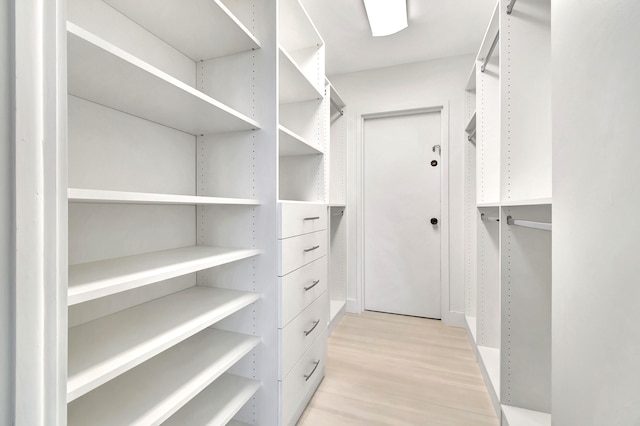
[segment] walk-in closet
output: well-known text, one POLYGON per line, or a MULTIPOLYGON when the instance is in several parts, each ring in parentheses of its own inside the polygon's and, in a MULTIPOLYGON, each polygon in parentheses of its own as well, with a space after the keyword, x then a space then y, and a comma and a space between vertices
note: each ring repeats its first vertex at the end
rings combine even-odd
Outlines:
POLYGON ((629 0, 478 0, 462 2, 409 0, 0 0, 0 164, 0 426, 234 425, 283 426, 369 425, 462 426, 640 426, 640 285, 640 226, 636 218, 640 203, 636 117, 640 112, 640 3, 629 0))

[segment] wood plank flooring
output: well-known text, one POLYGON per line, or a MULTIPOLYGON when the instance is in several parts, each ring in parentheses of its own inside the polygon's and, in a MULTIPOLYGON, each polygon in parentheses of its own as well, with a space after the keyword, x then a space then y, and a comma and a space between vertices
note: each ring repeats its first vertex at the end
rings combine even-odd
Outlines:
POLYGON ((325 378, 299 421, 298 426, 401 425, 495 426, 499 424, 492 407, 471 347, 464 329, 444 326, 441 321, 372 312, 366 312, 360 315, 346 314, 330 337, 325 378))

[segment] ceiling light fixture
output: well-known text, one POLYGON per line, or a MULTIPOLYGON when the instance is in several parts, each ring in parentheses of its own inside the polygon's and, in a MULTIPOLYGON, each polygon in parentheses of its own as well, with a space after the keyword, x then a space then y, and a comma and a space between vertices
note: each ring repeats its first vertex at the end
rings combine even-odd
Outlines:
POLYGON ((407 16, 407 9, 406 0, 363 0, 373 36, 387 36, 398 32, 408 27, 407 16))

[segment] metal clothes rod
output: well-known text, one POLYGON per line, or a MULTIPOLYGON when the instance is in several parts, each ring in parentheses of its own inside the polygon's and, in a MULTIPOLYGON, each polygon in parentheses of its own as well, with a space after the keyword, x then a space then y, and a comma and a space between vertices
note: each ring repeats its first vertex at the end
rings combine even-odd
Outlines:
POLYGON ((507 224, 512 225, 530 228, 548 231, 552 231, 552 223, 541 222, 521 220, 517 219, 513 219, 512 216, 507 216, 507 224))
POLYGON ((481 72, 485 72, 486 66, 492 55, 498 42, 499 38, 499 33, 498 31, 489 51, 484 59, 483 63, 481 67, 481 72))
POLYGON ((486 221, 491 221, 498 222, 501 220, 497 217, 488 216, 483 213, 481 213, 481 220, 486 221))
POLYGON ((513 8, 517 0, 511 0, 507 6, 507 14, 511 14, 513 10, 513 8))

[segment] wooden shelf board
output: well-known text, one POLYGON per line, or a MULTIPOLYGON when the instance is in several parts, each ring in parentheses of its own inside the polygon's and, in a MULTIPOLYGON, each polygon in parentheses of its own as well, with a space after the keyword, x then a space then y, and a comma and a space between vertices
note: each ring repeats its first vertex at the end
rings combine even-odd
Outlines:
POLYGON ((500 393, 500 351, 499 349, 482 346, 477 346, 479 354, 480 352, 481 361, 488 374, 493 390, 499 399, 500 393))
POLYGON ((197 286, 70 328, 68 335, 69 344, 67 401, 71 401, 165 350, 258 300, 260 294, 197 286))
POLYGON ((539 412, 506 405, 501 406, 503 415, 510 426, 551 426, 551 414, 547 413, 539 412))
POLYGON ((68 90, 69 94, 163 125, 195 135, 257 129, 261 126, 253 120, 171 76, 144 62, 68 21, 67 25, 68 53, 68 90))
POLYGON ((131 370, 117 377, 78 399, 68 404, 68 425, 142 425, 159 424, 173 414, 260 343, 259 337, 249 336, 212 329, 206 329, 179 344, 131 370))
POLYGON ((68 200, 72 203, 105 203, 128 204, 138 204, 201 205, 260 205, 259 201, 254 199, 247 199, 199 196, 133 192, 92 189, 72 188, 68 188, 68 200))
POLYGON ((537 198, 539 199, 516 200, 505 200, 500 204, 504 207, 526 206, 547 205, 552 205, 552 198, 537 198))
POLYGON ((475 110, 470 120, 465 129, 465 132, 469 134, 473 133, 473 132, 476 128, 476 113, 475 110))
POLYGON ((279 103, 282 104, 305 101, 324 98, 322 94, 305 75, 287 51, 280 45, 279 52, 279 103))
POLYGON ((254 249, 238 249, 203 246, 193 246, 180 248, 79 264, 69 266, 68 304, 72 305, 150 284, 183 275, 259 255, 261 251, 254 249))
POLYGON ((223 374, 165 422, 164 426, 186 426, 226 425, 237 413, 254 395, 260 387, 260 382, 253 380, 229 374, 223 374))
POLYGON ((319 155, 323 152, 314 147, 305 139, 282 125, 279 125, 279 156, 319 155))
POLYGON ((110 5, 156 36, 195 61, 206 60, 260 48, 260 43, 255 37, 220 0, 191 0, 187 2, 179 0, 104 0, 110 5))

